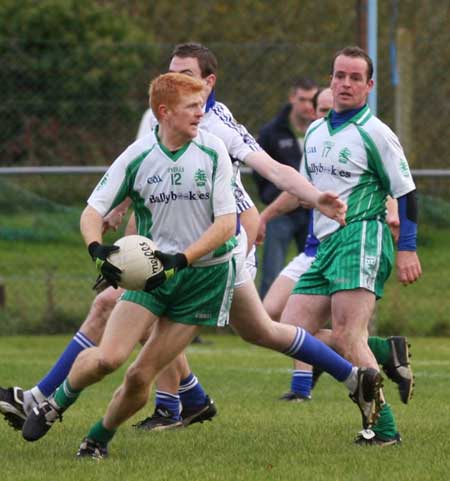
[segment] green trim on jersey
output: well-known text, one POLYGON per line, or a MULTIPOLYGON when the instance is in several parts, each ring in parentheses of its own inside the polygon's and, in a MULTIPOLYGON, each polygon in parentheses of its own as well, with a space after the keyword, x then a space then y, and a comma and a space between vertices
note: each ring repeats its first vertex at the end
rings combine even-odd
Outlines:
POLYGON ((193 145, 194 144, 211 158, 213 165, 212 179, 214 184, 217 171, 218 163, 218 155, 217 151, 195 141, 193 141, 193 145))
POLYGON ((167 157, 171 160, 175 162, 176 161, 184 154, 191 143, 191 141, 185 144, 179 149, 175 152, 171 152, 165 145, 160 142, 158 137, 158 144, 161 149, 167 157))
MULTIPOLYGON (((214 196, 215 180, 217 172, 218 164, 218 155, 217 151, 195 141, 193 142, 196 146, 210 157, 213 164, 212 178, 211 201, 211 207, 214 212, 213 200, 214 196)), ((213 257, 220 257, 234 249, 237 244, 236 238, 234 236, 231 238, 221 246, 216 249, 213 253, 213 257)), ((235 178, 234 175, 232 178, 232 183, 235 178)))
POLYGON ((135 214, 137 233, 152 239, 151 230, 153 223, 153 219, 151 211, 145 206, 145 199, 140 196, 137 192, 133 191, 130 196, 132 200, 135 214))
POLYGON ((341 131, 349 125, 352 124, 358 125, 362 125, 367 122, 372 115, 370 111, 369 106, 366 104, 364 108, 348 120, 348 121, 334 129, 331 124, 331 109, 329 112, 325 118, 326 118, 327 125, 329 134, 332 136, 336 134, 341 131))
POLYGON ((128 196, 132 196, 132 189, 135 179, 138 170, 143 161, 148 154, 153 150, 154 146, 152 148, 147 150, 142 153, 128 164, 126 168, 125 177, 111 206, 111 210, 121 203, 128 196))
POLYGON ((359 182, 353 189, 347 200, 347 204, 348 208, 346 216, 347 223, 364 220, 365 219, 384 219, 386 210, 385 206, 386 198, 386 192, 385 192, 379 188, 376 176, 368 172, 366 172, 360 176, 359 182))
POLYGON ((367 155, 368 159, 368 166, 374 170, 378 174, 382 184, 385 189, 389 194, 391 192, 391 188, 390 183, 388 176, 385 171, 382 160, 381 155, 375 143, 369 134, 362 128, 357 125, 355 125, 362 138, 367 155))
POLYGON ((353 122, 358 125, 364 125, 372 116, 372 114, 368 105, 366 105, 366 108, 362 110, 354 117, 353 118, 353 122))
POLYGON ((159 146, 166 156, 170 159, 175 162, 176 161, 184 154, 191 143, 191 141, 188 142, 175 152, 174 153, 169 150, 161 141, 159 135, 159 123, 155 128, 154 132, 159 146))

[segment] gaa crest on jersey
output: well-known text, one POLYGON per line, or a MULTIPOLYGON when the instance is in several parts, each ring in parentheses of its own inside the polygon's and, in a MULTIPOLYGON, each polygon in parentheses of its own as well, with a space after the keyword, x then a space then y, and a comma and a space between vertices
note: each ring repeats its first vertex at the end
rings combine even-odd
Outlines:
POLYGON ((339 162, 342 163, 346 164, 350 159, 351 155, 351 150, 346 147, 339 152, 338 159, 339 162))
POLYGON ((197 187, 205 187, 207 178, 205 170, 201 169, 197 169, 196 173, 195 171, 194 180, 195 182, 197 187))

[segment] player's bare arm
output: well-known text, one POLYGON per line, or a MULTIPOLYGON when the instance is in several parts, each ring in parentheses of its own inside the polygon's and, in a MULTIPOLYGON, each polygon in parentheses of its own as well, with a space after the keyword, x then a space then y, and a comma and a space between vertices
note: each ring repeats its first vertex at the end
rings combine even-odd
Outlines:
POLYGON ((234 235, 236 228, 236 214, 232 213, 216 217, 213 223, 202 235, 199 239, 188 247, 184 252, 185 255, 189 264, 213 251, 222 245, 234 235))
POLYGON ((103 216, 92 207, 88 205, 84 210, 81 215, 80 220, 80 230, 87 247, 93 242, 102 243, 103 221, 103 216))
POLYGON ((343 225, 345 224, 345 214, 347 207, 345 203, 335 194, 331 192, 322 192, 317 189, 295 170, 291 167, 278 163, 263 151, 249 153, 245 159, 245 163, 251 167, 264 177, 269 180, 281 190, 286 191, 299 198, 304 205, 318 209, 325 215, 329 217, 343 225))
POLYGON ((395 243, 397 243, 399 238, 399 233, 400 223, 398 209, 398 205, 396 200, 390 196, 387 197, 386 205, 387 213, 386 218, 386 222, 390 229, 395 243))
POLYGON ((131 204, 131 198, 127 198, 104 217, 103 222, 103 233, 107 232, 108 230, 112 230, 117 231, 121 224, 126 213, 128 209, 131 204))
POLYGON ((257 244, 261 244, 265 237, 267 223, 273 219, 292 211, 300 206, 300 200, 294 195, 287 192, 282 192, 278 197, 261 212, 257 238, 256 239, 257 244))

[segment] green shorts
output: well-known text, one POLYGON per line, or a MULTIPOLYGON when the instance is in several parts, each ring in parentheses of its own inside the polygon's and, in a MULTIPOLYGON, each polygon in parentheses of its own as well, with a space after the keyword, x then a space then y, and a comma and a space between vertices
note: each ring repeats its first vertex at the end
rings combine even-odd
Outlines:
POLYGON ((319 246, 316 258, 308 271, 302 275, 293 290, 293 294, 316 294, 329 296, 339 291, 363 288, 375 293, 378 298, 382 297, 384 285, 391 272, 393 260, 393 248, 392 237, 388 227, 384 222, 377 220, 365 220, 351 223, 339 229, 324 240, 319 246))
POLYGON ((159 317, 164 316, 175 322, 186 324, 206 326, 225 326, 229 320, 229 311, 232 299, 235 274, 235 266, 234 259, 230 258, 228 262, 206 267, 188 267, 178 272, 161 286, 149 293, 142 291, 125 291, 121 299, 141 305, 159 317))

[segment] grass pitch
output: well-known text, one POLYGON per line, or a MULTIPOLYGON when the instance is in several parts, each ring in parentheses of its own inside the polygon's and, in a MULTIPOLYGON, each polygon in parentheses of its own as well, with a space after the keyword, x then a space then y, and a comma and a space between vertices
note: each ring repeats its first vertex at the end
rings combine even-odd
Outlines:
MULTIPOLYGON (((401 446, 382 448, 365 448, 352 445, 352 439, 360 428, 360 416, 357 408, 347 397, 345 388, 324 374, 314 392, 312 403, 292 404, 278 401, 278 397, 289 388, 290 361, 280 355, 246 344, 234 335, 207 336, 214 344, 190 346, 188 354, 193 370, 216 402, 219 414, 213 421, 170 432, 160 433, 143 433, 134 431, 132 424, 150 413, 152 405, 122 427, 110 445, 110 458, 101 462, 90 460, 76 460, 74 456, 80 442, 91 424, 101 417, 114 390, 121 381, 124 369, 85 391, 75 406, 65 413, 63 424, 57 423, 45 438, 35 443, 27 443, 4 422, 0 422, 1 481, 141 481, 146 480, 165 481, 288 481, 292 480, 325 481, 442 481, 450 479, 449 437, 450 391, 450 346, 447 339, 425 338, 412 339, 413 366, 416 377, 416 392, 409 406, 401 405, 395 385, 386 379, 386 394, 393 407, 404 441, 401 446)), ((55 336, 51 337, 0 337, 1 364, 0 369, 0 385, 5 386, 16 384, 27 387, 35 384, 52 364, 70 338, 55 336)))

